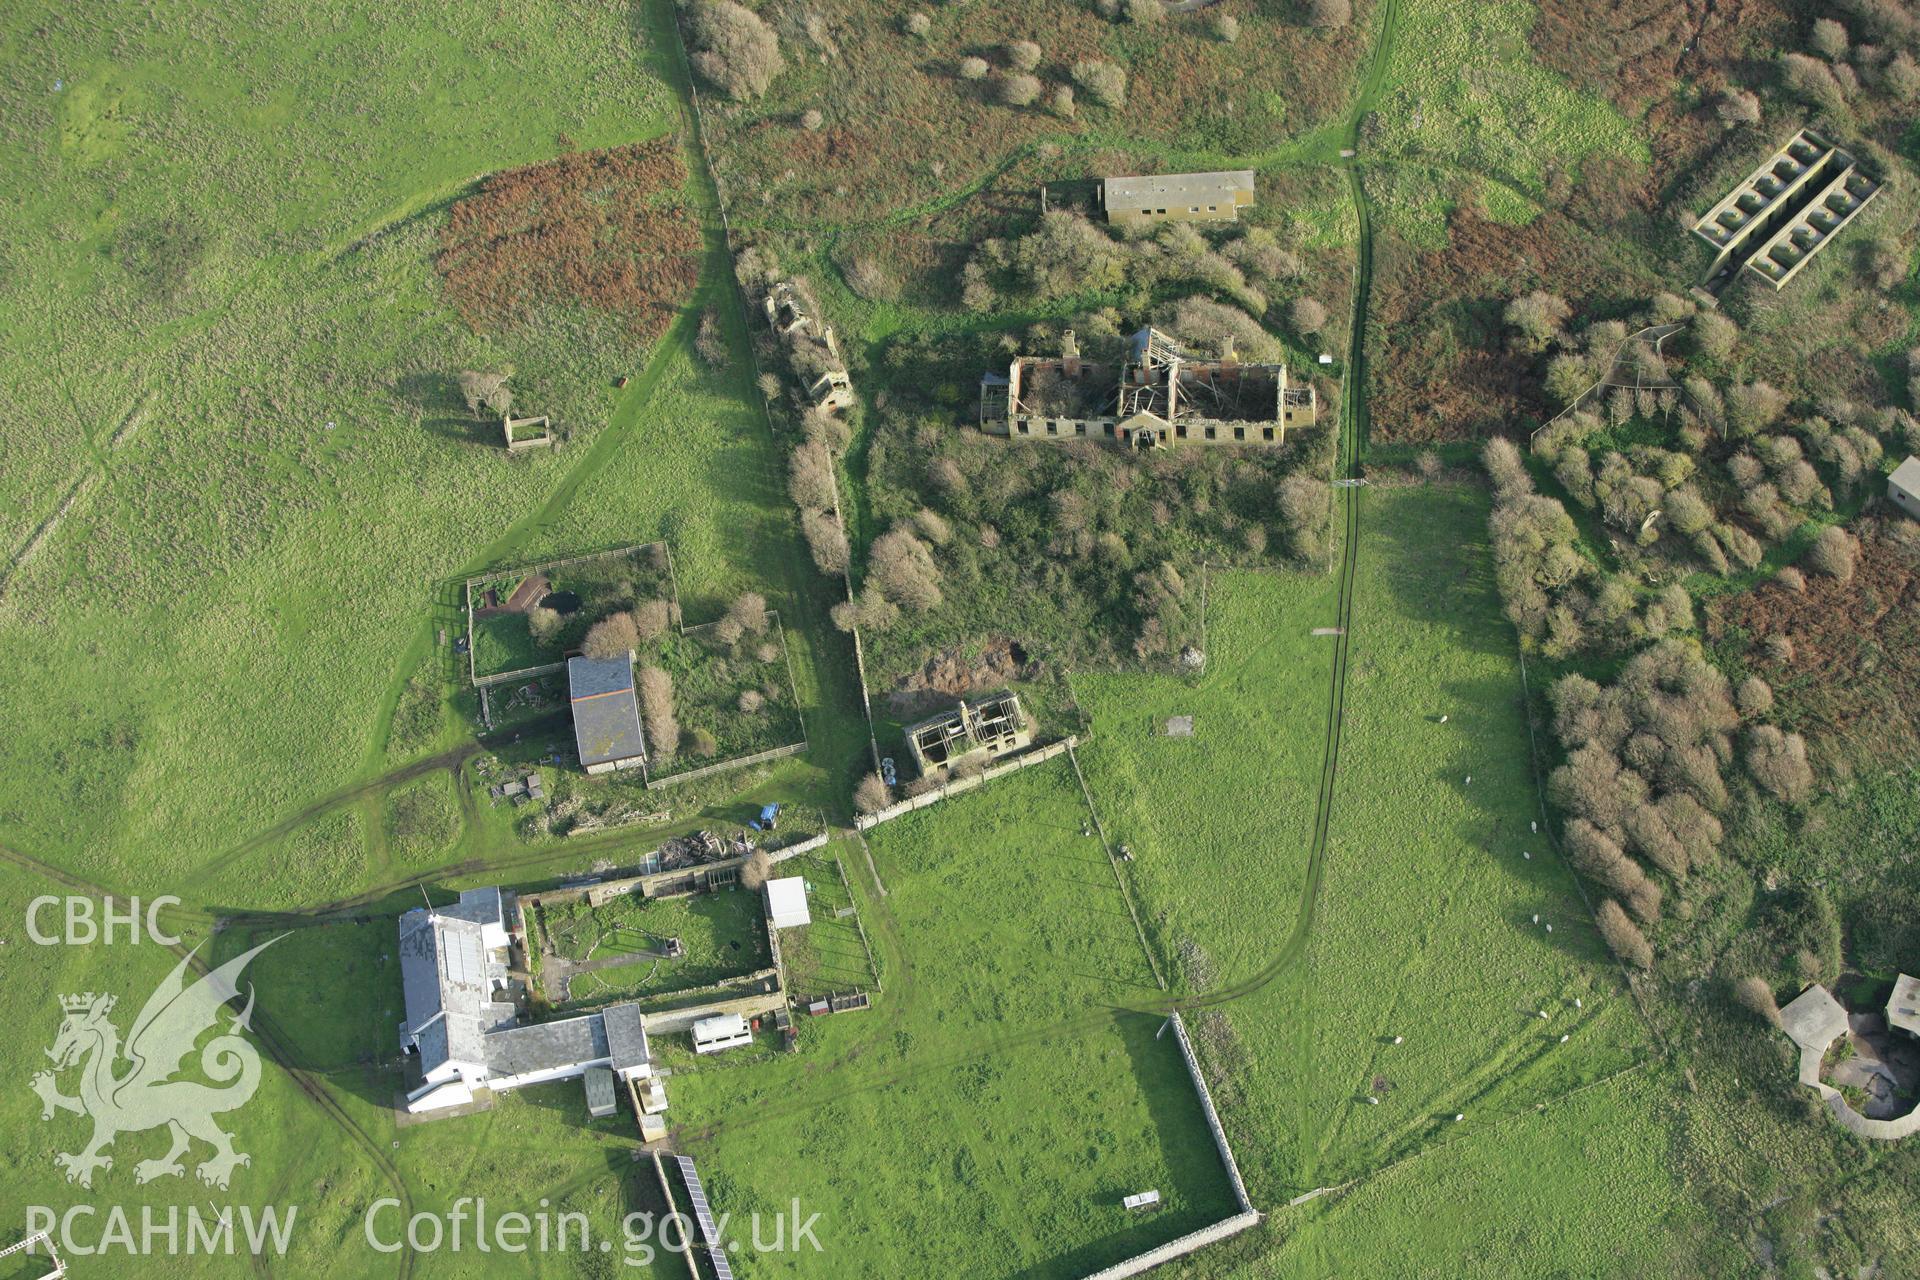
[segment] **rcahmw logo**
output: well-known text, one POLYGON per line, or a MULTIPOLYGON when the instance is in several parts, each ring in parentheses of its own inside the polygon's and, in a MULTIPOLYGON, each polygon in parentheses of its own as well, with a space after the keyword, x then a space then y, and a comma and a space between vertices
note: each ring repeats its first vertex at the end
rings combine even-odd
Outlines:
POLYGON ((241 1250, 255 1257, 286 1254, 299 1206, 276 1207, 228 1206, 201 1211, 197 1206, 139 1207, 137 1219, 121 1206, 99 1207, 83 1204, 69 1207, 62 1213, 46 1206, 29 1206, 26 1213, 26 1235, 49 1234, 63 1253, 79 1257, 118 1253, 139 1257, 170 1255, 232 1255, 241 1250))
POLYGON ((236 1168, 251 1163, 214 1118, 238 1109, 252 1098, 260 1081, 259 1053, 241 1033, 248 1029, 255 1000, 250 983, 245 1009, 197 1052, 200 1073, 214 1084, 176 1078, 205 1032, 215 1029, 222 1006, 239 995, 235 982, 247 965, 278 937, 231 960, 189 987, 185 977, 193 952, 180 962, 147 1000, 123 1042, 111 1017, 117 998, 91 992, 60 997, 65 1019, 47 1056, 55 1067, 35 1074, 30 1085, 43 1102, 43 1121, 63 1111, 92 1119, 93 1136, 79 1151, 54 1155, 69 1182, 91 1189, 96 1171, 112 1170, 113 1158, 104 1153, 119 1135, 166 1127, 172 1143, 164 1155, 134 1165, 136 1183, 184 1174, 182 1160, 196 1139, 214 1149, 195 1168, 196 1177, 209 1186, 226 1189, 236 1168), (77 1096, 60 1093, 58 1073, 78 1067, 77 1096))

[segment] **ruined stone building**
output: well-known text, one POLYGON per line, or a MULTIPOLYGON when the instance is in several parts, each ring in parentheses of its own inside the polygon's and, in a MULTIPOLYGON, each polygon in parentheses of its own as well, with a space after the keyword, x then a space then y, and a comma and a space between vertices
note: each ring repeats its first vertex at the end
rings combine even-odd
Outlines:
POLYGON ((788 358, 811 406, 831 413, 855 402, 851 382, 831 326, 817 327, 793 283, 782 281, 771 286, 762 306, 770 329, 786 343, 788 358))
POLYGON ((1255 195, 1255 174, 1250 170, 1135 177, 1108 177, 1101 182, 1100 203, 1111 225, 1140 225, 1171 221, 1236 221, 1240 208, 1253 206, 1255 195))
POLYGON ((1149 326, 1134 334, 1121 367, 1082 358, 1072 331, 1065 333, 1060 357, 1015 357, 1005 375, 989 372, 981 382, 980 426, 990 436, 1055 440, 1093 439, 1133 448, 1152 448, 1181 443, 1232 445, 1279 445, 1290 427, 1312 426, 1317 416, 1317 398, 1311 383, 1292 384, 1285 365, 1241 363, 1228 348, 1219 358, 1201 359, 1187 352, 1165 334, 1149 326))
POLYGON ((1032 742, 1032 727, 1014 692, 1004 690, 983 697, 961 701, 952 709, 906 727, 905 732, 909 750, 920 776, 928 776, 970 759, 986 763, 1026 747, 1032 742))
POLYGON ((1703 281, 1716 294, 1744 266, 1780 290, 1878 195, 1883 183, 1862 169, 1853 156, 1810 130, 1802 130, 1748 176, 1694 225, 1693 231, 1717 251, 1703 281))

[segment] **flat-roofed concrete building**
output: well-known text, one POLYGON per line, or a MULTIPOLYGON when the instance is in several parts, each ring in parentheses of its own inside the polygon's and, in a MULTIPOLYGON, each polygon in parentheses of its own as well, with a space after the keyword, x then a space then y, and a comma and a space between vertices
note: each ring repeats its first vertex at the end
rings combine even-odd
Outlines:
POLYGON ((1903 973, 1898 975, 1887 1005, 1886 1015, 1889 1028, 1903 1032, 1910 1036, 1920 1037, 1920 979, 1903 973))
POLYGON ((1910 515, 1920 518, 1920 457, 1909 456, 1890 475, 1888 483, 1888 493, 1895 506, 1910 515))
POLYGON ((1250 207, 1255 201, 1255 174, 1249 170, 1147 176, 1105 178, 1101 185, 1101 204, 1111 224, 1134 225, 1167 221, 1235 221, 1241 207, 1250 207))
POLYGON ((1695 223, 1694 232, 1718 251, 1704 278, 1706 286, 1717 293, 1744 265, 1777 289, 1783 288, 1814 256, 1854 219, 1881 190, 1882 182, 1862 169, 1853 155, 1812 131, 1803 128, 1695 223))
POLYGON ((1149 327, 1134 333, 1121 366, 1082 359, 1073 332, 1066 332, 1059 357, 1015 357, 1004 376, 990 372, 981 379, 981 430, 998 437, 1052 440, 1092 439, 1131 448, 1155 448, 1186 443, 1253 446, 1282 445, 1288 427, 1312 426, 1317 419, 1317 398, 1313 385, 1292 383, 1285 364, 1242 363, 1230 348, 1214 359, 1197 358, 1162 331, 1149 327))
POLYGON ((646 757, 635 692, 631 653, 613 659, 574 657, 568 661, 569 694, 580 764, 588 774, 601 774, 642 765, 646 757))

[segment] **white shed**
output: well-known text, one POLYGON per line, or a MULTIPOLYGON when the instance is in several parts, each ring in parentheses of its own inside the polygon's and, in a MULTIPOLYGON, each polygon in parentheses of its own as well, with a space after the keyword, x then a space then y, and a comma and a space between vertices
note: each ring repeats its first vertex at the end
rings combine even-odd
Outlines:
POLYGON ((765 887, 767 916, 772 926, 777 929, 805 926, 811 923, 807 901, 805 880, 801 876, 769 880, 765 887))
POLYGON ((750 1043, 752 1039, 752 1033, 745 1019, 740 1014, 721 1014, 696 1021, 692 1027, 693 1046, 697 1054, 707 1054, 750 1043))
POLYGON ((1888 488, 1889 497, 1897 507, 1912 516, 1920 517, 1920 457, 1908 456, 1889 477, 1888 488))

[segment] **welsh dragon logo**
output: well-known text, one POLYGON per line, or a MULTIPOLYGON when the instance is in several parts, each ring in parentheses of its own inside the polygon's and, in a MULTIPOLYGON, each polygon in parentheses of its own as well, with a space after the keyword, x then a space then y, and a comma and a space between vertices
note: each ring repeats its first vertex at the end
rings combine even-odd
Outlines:
POLYGON ((113 1159, 102 1152, 120 1135, 166 1126, 171 1134, 171 1148, 162 1158, 140 1161, 134 1168, 137 1183, 184 1174, 182 1159, 195 1137, 215 1149, 195 1170, 200 1181, 225 1190, 235 1167, 250 1164, 250 1157, 234 1149, 231 1137, 215 1124, 214 1116, 241 1108, 254 1094, 261 1078, 258 1051, 239 1033, 248 1029, 255 1000, 250 983, 245 1009, 199 1051, 199 1070, 217 1086, 176 1078, 204 1032, 215 1027, 220 1008, 238 995, 236 981, 245 966, 277 938, 232 959, 189 987, 186 978, 191 952, 147 1000, 122 1047, 118 1029, 110 1019, 117 998, 91 992, 60 997, 65 1017, 53 1047, 46 1051, 55 1068, 35 1074, 31 1086, 43 1102, 43 1121, 64 1110, 93 1118, 94 1136, 81 1152, 54 1156, 69 1181, 90 1189, 95 1170, 111 1170, 113 1159), (78 1098, 58 1092, 57 1073, 80 1066, 78 1098))

